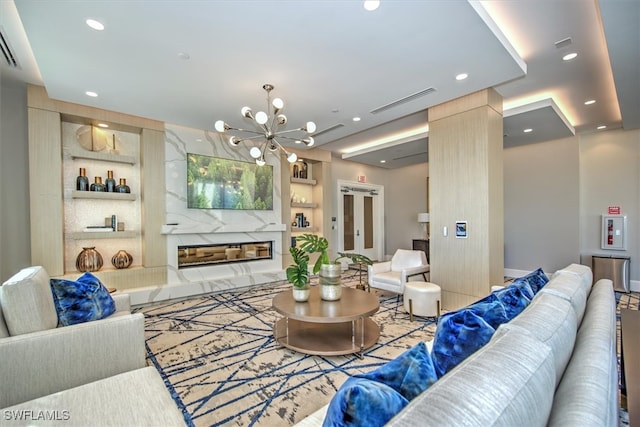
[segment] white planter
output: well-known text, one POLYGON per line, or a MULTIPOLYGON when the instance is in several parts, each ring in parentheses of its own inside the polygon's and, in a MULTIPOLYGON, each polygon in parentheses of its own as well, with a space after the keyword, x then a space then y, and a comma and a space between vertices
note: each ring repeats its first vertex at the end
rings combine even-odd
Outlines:
POLYGON ((297 302, 304 302, 308 301, 310 294, 311 289, 309 285, 308 285, 304 288, 302 288, 292 287, 293 299, 297 302))

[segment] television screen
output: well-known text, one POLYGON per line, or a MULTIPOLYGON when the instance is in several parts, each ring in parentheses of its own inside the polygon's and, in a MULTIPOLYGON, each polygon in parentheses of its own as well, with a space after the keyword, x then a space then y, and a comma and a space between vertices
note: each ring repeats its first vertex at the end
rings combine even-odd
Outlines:
POLYGON ((268 210, 273 210, 273 167, 269 165, 259 166, 254 163, 212 157, 204 155, 187 153, 187 207, 198 209, 268 210))

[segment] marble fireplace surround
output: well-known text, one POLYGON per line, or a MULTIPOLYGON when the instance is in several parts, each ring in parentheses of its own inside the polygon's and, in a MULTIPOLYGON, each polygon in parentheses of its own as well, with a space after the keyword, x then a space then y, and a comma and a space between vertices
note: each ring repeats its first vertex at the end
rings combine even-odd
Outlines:
POLYGON ((186 207, 187 193, 187 152, 248 162, 255 162, 250 156, 248 147, 232 147, 213 132, 165 124, 165 218, 161 233, 166 236, 167 284, 132 294, 132 303, 139 304, 246 287, 285 279, 282 267, 282 244, 287 225, 282 222, 281 166, 278 156, 267 156, 267 163, 273 166, 273 210, 246 210, 190 209, 186 207), (235 244, 246 243, 272 241, 272 258, 198 267, 178 268, 178 246, 189 246, 235 244))

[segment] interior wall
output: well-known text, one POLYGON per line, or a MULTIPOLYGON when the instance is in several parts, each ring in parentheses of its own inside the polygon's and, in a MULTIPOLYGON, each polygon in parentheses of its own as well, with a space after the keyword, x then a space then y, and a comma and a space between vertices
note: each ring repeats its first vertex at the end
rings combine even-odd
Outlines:
POLYGON ((553 272, 571 263, 579 262, 579 251, 580 233, 579 225, 580 209, 579 203, 580 185, 579 178, 580 168, 579 149, 577 137, 504 149, 504 198, 505 268, 524 271, 529 271, 542 267, 545 272, 553 272))
POLYGON ((427 189, 428 163, 423 163, 402 168, 389 170, 387 180, 388 188, 386 192, 385 208, 388 228, 386 229, 388 254, 392 256, 396 249, 412 249, 412 240, 424 238, 424 230, 422 224, 417 222, 417 214, 421 212, 427 212, 427 189))
POLYGON ((590 262, 590 255, 601 254, 608 256, 631 256, 630 271, 631 286, 632 290, 639 290, 640 286, 634 287, 633 281, 640 281, 640 247, 638 242, 640 235, 640 130, 614 130, 610 131, 581 135, 579 140, 581 213, 580 250, 586 262, 590 262), (607 213, 608 206, 620 206, 622 214, 627 215, 628 241, 627 251, 601 250, 601 215, 607 213))
POLYGON ((31 257, 30 252, 29 192, 27 102, 26 85, 21 83, 9 83, 3 79, 0 88, 0 279, 2 283, 22 268, 29 266, 31 257))

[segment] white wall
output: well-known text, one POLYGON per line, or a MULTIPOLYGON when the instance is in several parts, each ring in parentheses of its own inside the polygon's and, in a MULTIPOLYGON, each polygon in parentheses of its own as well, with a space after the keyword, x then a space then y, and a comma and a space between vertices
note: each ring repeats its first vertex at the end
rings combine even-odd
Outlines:
POLYGON ((529 271, 542 267, 545 272, 553 272, 571 263, 580 262, 579 249, 580 236, 579 221, 579 154, 578 139, 574 137, 552 141, 504 149, 504 199, 505 269, 529 271))
POLYGON ((580 141, 581 218, 581 253, 588 255, 597 254, 605 254, 609 256, 631 256, 630 275, 632 281, 640 281, 640 249, 638 241, 640 233, 640 130, 629 131, 615 130, 611 131, 582 135, 580 141), (622 213, 628 216, 628 246, 626 251, 600 250, 601 215, 606 214, 608 206, 620 206, 622 213))
POLYGON ((26 84, 11 84, 3 79, 0 88, 0 280, 3 282, 22 268, 30 265, 29 183, 28 154, 28 137, 26 84))

